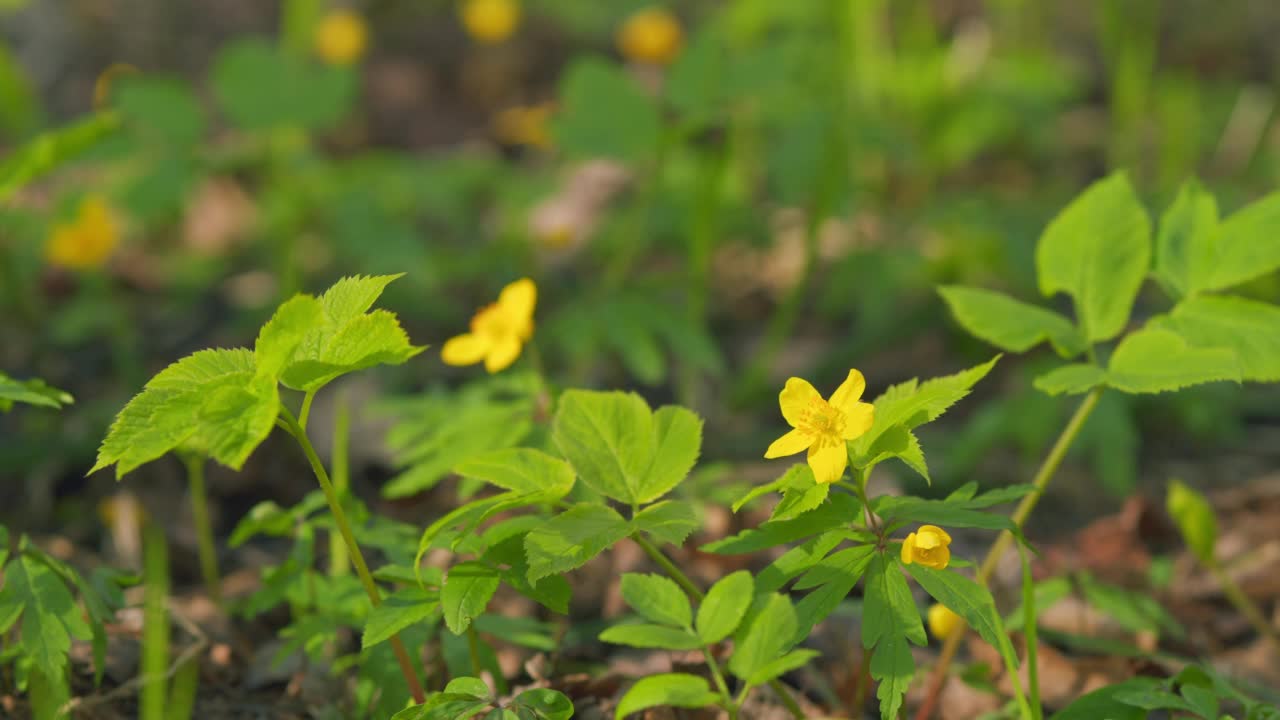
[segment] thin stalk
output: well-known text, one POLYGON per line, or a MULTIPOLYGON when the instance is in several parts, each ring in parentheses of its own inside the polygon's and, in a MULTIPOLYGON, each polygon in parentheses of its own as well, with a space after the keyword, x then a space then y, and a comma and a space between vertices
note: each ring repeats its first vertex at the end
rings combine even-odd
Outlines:
POLYGON ((142 720, 165 720, 166 692, 166 676, 169 660, 169 619, 167 606, 169 585, 167 546, 162 532, 153 526, 148 526, 145 532, 144 551, 144 571, 145 587, 141 671, 143 681, 140 689, 139 716, 142 720))
POLYGON ((1034 584, 1028 555, 1024 547, 1018 546, 1022 568, 1022 593, 1024 620, 1023 632, 1026 645, 1026 661, 1028 680, 1027 690, 1033 720, 1042 720, 1043 710, 1040 698, 1040 690, 1038 672, 1038 638, 1037 629, 1038 621, 1035 600, 1034 584))
MULTIPOLYGON (((373 606, 381 605, 382 599, 357 542, 338 495, 320 459, 306 434, 288 409, 282 407, 282 417, 302 449, 325 496, 334 520, 345 543, 358 576, 373 606)), ((415 702, 421 704, 425 702, 425 693, 414 671, 410 657, 398 635, 391 636, 390 643, 415 702)))
POLYGON ((1265 639, 1276 654, 1280 656, 1280 635, 1273 624, 1268 620, 1264 614, 1216 560, 1209 567, 1213 575, 1217 579, 1228 599, 1248 620, 1265 639))
MULTIPOLYGON (((715 683, 720 693, 729 701, 732 697, 727 684, 717 662, 711 652, 709 648, 704 646, 703 649, 704 658, 712 674, 715 683)), ((736 718, 737 714, 737 706, 730 708, 730 716, 736 718)))
POLYGON ((187 472, 193 517, 197 538, 198 556, 202 575, 208 594, 215 604, 221 606, 222 600, 216 549, 210 519, 204 470, 205 459, 194 454, 187 454, 182 457, 187 472))
MULTIPOLYGON (((1081 402, 1039 468, 1033 480, 1034 491, 1022 498, 1011 519, 1016 527, 1021 528, 1033 509, 1096 405, 1102 393, 1102 388, 1094 388, 1081 402)), ((916 720, 926 720, 932 715, 948 669, 968 629, 963 622, 945 641, 938 661, 933 671, 930 686, 925 701, 915 716, 916 720)), ((1013 541, 1013 534, 1005 530, 997 538, 976 574, 976 581, 985 586, 996 566, 1013 541)))
MULTIPOLYGON (((631 537, 653 561, 663 568, 672 579, 697 601, 701 602, 705 598, 705 594, 658 548, 639 533, 635 533, 631 537)), ((785 686, 778 679, 769 681, 769 685, 774 691, 787 709, 796 720, 803 720, 805 716, 803 711, 785 686)), ((745 687, 733 704, 740 705, 750 688, 745 687)))
POLYGON ((171 686, 166 709, 165 720, 189 720, 193 717, 199 681, 199 658, 193 657, 180 666, 174 675, 171 686))
MULTIPOLYGON (((335 411, 334 441, 332 462, 333 468, 333 483, 340 497, 344 497, 348 491, 350 482, 349 447, 350 421, 350 411, 346 393, 339 393, 335 411)), ((336 533, 329 533, 329 574, 333 577, 343 576, 350 572, 350 563, 346 545, 341 536, 336 533)))
POLYGON ((316 392, 312 390, 305 393, 298 416, 298 423, 304 432, 307 428, 311 409, 316 392))
POLYGON ((470 660, 474 676, 480 678, 483 672, 483 668, 480 654, 478 634, 473 624, 469 624, 466 631, 470 660))

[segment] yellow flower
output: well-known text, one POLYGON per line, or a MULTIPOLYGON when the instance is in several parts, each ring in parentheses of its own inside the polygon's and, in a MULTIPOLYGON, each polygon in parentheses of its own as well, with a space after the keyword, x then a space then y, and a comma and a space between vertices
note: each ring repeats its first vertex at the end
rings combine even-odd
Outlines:
POLYGON ((916 563, 928 567, 941 570, 948 565, 951 554, 949 548, 951 537, 939 527, 931 525, 923 525, 915 532, 909 534, 903 544, 901 552, 901 559, 904 564, 916 563))
POLYGON ((533 314, 536 303, 536 286, 532 280, 525 278, 507 285, 501 292, 498 301, 479 310, 471 321, 471 332, 449 339, 442 349, 442 358, 445 363, 458 366, 474 364, 483 361, 488 372, 495 373, 511 365, 520 354, 523 344, 531 338, 533 331, 533 314))
POLYGON ((811 384, 800 378, 790 377, 780 394, 779 400, 783 416, 794 429, 771 444, 764 458, 775 458, 795 454, 808 449, 808 461, 818 483, 832 483, 840 479, 847 465, 846 441, 854 439, 868 431, 874 421, 874 405, 859 401, 865 388, 865 379, 858 370, 850 370, 847 377, 828 400, 824 400, 811 384))
POLYGON ((520 18, 520 8, 517 0, 463 0, 459 12, 464 28, 473 39, 486 44, 497 44, 508 38, 513 32, 520 18))
POLYGON ((314 42, 316 53, 328 64, 344 66, 353 64, 361 58, 366 50, 368 39, 368 27, 362 16, 351 10, 335 10, 324 16, 316 27, 314 34, 314 42))
POLYGON ((543 103, 538 105, 513 107, 502 111, 494 119, 493 125, 495 134, 502 142, 512 145, 546 148, 550 147, 551 141, 548 129, 548 121, 553 110, 552 103, 543 103))
POLYGON ((935 603, 927 610, 927 621, 930 632, 937 638, 944 641, 961 627, 964 621, 954 612, 942 604, 935 603))
POLYGON ((74 270, 88 270, 102 266, 118 244, 120 234, 118 224, 105 200, 98 195, 90 195, 81 202, 76 218, 72 221, 55 227, 46 245, 46 257, 51 264, 74 270))
POLYGON ((111 101, 116 82, 121 76, 135 75, 140 72, 137 67, 127 63, 113 63, 100 73, 95 81, 93 89, 93 108, 102 109, 108 106, 111 101))
POLYGON ((666 8, 650 7, 632 14, 623 24, 617 33, 617 44, 622 54, 631 61, 664 65, 670 63, 680 51, 683 41, 683 31, 677 19, 666 8))

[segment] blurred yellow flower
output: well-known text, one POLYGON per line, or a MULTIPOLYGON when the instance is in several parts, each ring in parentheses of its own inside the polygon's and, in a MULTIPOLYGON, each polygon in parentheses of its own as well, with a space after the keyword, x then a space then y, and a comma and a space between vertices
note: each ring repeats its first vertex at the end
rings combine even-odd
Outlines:
POLYGON ((120 232, 117 221, 105 200, 99 195, 90 195, 81 202, 76 217, 70 222, 57 225, 49 237, 46 247, 46 257, 52 265, 75 270, 87 270, 97 268, 104 264, 118 244, 120 232))
POLYGON ((486 44, 495 44, 504 41, 513 33, 520 19, 520 7, 517 0, 463 0, 459 12, 464 28, 473 39, 486 44))
POLYGON ((520 355, 523 345, 532 337, 534 325, 533 318, 537 292, 535 283, 527 277, 507 285, 501 292, 498 301, 479 310, 471 321, 471 332, 449 339, 442 348, 442 359, 445 363, 458 366, 474 364, 483 361, 488 372, 495 373, 509 367, 520 355))
POLYGON ((528 146, 546 149, 551 146, 551 140, 548 128, 548 121, 554 109, 553 103, 542 103, 537 105, 512 107, 502 111, 494 118, 493 125, 494 131, 499 140, 509 145, 528 146))
POLYGON ((93 107, 100 110, 108 106, 111 100, 116 81, 122 76, 138 74, 140 72, 138 68, 128 63, 113 63, 100 73, 96 79, 93 88, 93 107))
POLYGON ((937 638, 945 641, 949 636, 960 628, 964 621, 954 612, 942 604, 935 603, 927 610, 927 621, 930 632, 937 638))
POLYGON ((840 479, 847 465, 847 452, 846 441, 859 437, 871 427, 874 419, 874 405, 859 401, 865 389, 865 379, 859 371, 851 369, 847 377, 828 400, 824 400, 811 383, 799 378, 790 378, 778 397, 783 416, 794 429, 771 444, 764 457, 769 459, 790 455, 808 450, 808 461, 818 483, 833 483, 840 479))
POLYGON ((623 24, 617 34, 617 44, 623 56, 632 61, 637 62, 664 65, 669 63, 678 55, 683 43, 683 31, 676 17, 663 7, 649 7, 632 14, 623 24))
POLYGON ((346 10, 335 10, 325 15, 315 28, 314 41, 316 53, 328 64, 343 66, 350 65, 358 61, 363 55, 367 47, 368 39, 368 27, 363 17, 354 11, 346 10))
POLYGON ((938 570, 946 568, 949 563, 951 554, 949 548, 951 537, 939 527, 931 525, 923 525, 915 532, 909 534, 903 544, 901 552, 901 561, 905 564, 915 563, 938 570))

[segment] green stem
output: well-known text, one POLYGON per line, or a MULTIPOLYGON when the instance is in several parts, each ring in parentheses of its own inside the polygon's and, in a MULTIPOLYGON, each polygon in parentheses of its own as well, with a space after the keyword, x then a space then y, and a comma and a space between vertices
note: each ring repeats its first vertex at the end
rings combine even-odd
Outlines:
POLYGON ((298 417, 298 426, 305 432, 307 428, 310 412, 316 391, 312 390, 305 393, 300 409, 298 417))
POLYGON ((1035 599, 1035 584, 1031 575, 1030 561, 1025 548, 1018 546, 1022 569, 1022 594, 1024 618, 1023 632, 1026 645, 1026 661, 1028 681, 1027 693, 1033 720, 1042 720, 1043 708, 1041 703, 1038 670, 1038 622, 1035 599))
MULTIPOLYGON (((358 576, 373 606, 381 605, 382 599, 357 542, 338 495, 319 457, 305 432, 289 410, 282 406, 281 411, 282 417, 302 449, 324 494, 341 536, 345 543, 358 576)), ((390 643, 415 702, 421 704, 425 702, 425 694, 415 672, 409 655, 397 633, 391 637, 390 643)))
MULTIPOLYGON (((346 497, 350 483, 349 448, 350 412, 346 394, 341 392, 338 397, 335 412, 334 440, 332 461, 333 469, 333 483, 341 499, 346 497)), ((331 576, 336 577, 348 574, 350 570, 350 563, 346 545, 342 537, 336 533, 329 533, 329 572, 331 576)))
POLYGON ((167 546, 162 532, 151 525, 145 531, 144 554, 144 569, 145 589, 141 670, 142 680, 139 703, 139 717, 143 720, 164 720, 166 701, 166 676, 169 659, 169 619, 167 606, 169 583, 167 546))
MULTIPOLYGON (((663 552, 639 533, 634 533, 631 537, 653 561, 663 568, 672 579, 697 601, 701 602, 706 596, 688 576, 681 571, 663 552)), ((785 686, 779 680, 775 679, 768 682, 795 720, 802 720, 805 716, 803 711, 785 686)), ((740 705, 750 687, 745 687, 734 704, 740 705)))
POLYGON ((193 517, 196 531, 199 562, 206 589, 214 603, 221 606, 222 602, 218 564, 209 511, 204 469, 205 459, 194 454, 184 454, 182 459, 187 471, 193 517))
MULTIPOLYGON (((703 646, 703 650, 704 658, 711 672, 714 681, 719 691, 727 702, 733 699, 725 679, 716 660, 708 647, 703 646)), ((737 706, 731 706, 729 711, 731 718, 736 718, 737 714, 737 706)))
POLYGON ((1276 654, 1280 656, 1280 635, 1273 624, 1268 620, 1264 614, 1222 567, 1218 562, 1214 561, 1209 568, 1220 584, 1229 601, 1239 610, 1265 639, 1276 654))
MULTIPOLYGON (((1011 518, 1016 527, 1021 528, 1032 511, 1098 402, 1103 388, 1094 388, 1081 402, 1039 468, 1033 480, 1034 491, 1023 497, 1011 518)), ((916 716, 916 720, 925 720, 931 716, 948 669, 968 628, 962 623, 945 641, 938 661, 933 671, 929 691, 924 702, 916 716)), ((1014 539, 1011 532, 1003 531, 991 547, 976 575, 976 579, 982 586, 986 584, 998 563, 1014 539)))
POLYGON ((478 634, 473 624, 469 624, 466 631, 470 660, 474 676, 480 678, 482 674, 483 670, 480 654, 478 634))

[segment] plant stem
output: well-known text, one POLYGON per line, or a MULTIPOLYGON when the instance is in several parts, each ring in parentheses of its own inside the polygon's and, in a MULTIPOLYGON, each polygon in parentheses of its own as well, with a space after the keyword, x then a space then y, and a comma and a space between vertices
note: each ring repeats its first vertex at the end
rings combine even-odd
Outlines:
POLYGON ((1280 656, 1280 636, 1275 627, 1235 581, 1216 560, 1208 567, 1220 584, 1229 601, 1239 610, 1265 639, 1276 654, 1280 656))
MULTIPOLYGON (((668 575, 690 595, 697 601, 702 601, 706 595, 657 547, 637 532, 630 536, 650 558, 666 571, 668 575)), ((803 711, 785 686, 777 679, 769 681, 770 687, 774 690, 783 704, 796 720, 803 720, 805 716, 803 711)), ((746 687, 735 702, 735 705, 740 705, 750 687, 746 687)))
MULTIPOLYGON (((1094 388, 1081 402, 1046 456, 1033 479, 1034 491, 1023 497, 1011 518, 1016 527, 1021 528, 1033 509, 1096 405, 1102 393, 1102 388, 1094 388)), ((932 675, 930 686, 924 702, 915 716, 915 720, 926 720, 932 715, 948 669, 967 631, 967 627, 963 622, 946 640, 932 675)), ((996 566, 1013 541, 1013 534, 1004 530, 993 544, 976 574, 976 581, 985 586, 996 566)))
POLYGON ((216 550, 209 513, 204 471, 205 459, 194 454, 184 454, 182 459, 187 471, 193 518, 196 532, 199 562, 206 589, 214 603, 221 606, 222 600, 216 550))
POLYGON ((315 396, 315 391, 311 390, 306 392, 303 399, 298 417, 298 424, 304 432, 306 431, 312 404, 315 396))
POLYGON ((169 618, 167 605, 169 584, 167 547, 163 533, 152 525, 145 530, 144 553, 144 576, 145 586, 141 671, 143 682, 140 690, 139 707, 139 717, 143 720, 164 720, 167 689, 166 673, 169 661, 169 618))
MULTIPOLYGON (((341 500, 346 494, 350 484, 349 449, 350 413, 346 393, 339 393, 335 411, 334 439, 332 463, 333 467, 333 483, 341 500)), ((329 573, 332 578, 348 574, 350 570, 349 554, 342 537, 336 533, 329 533, 329 573)))
POLYGON ((1038 670, 1038 639, 1037 628, 1038 622, 1034 586, 1029 559, 1025 547, 1018 547, 1022 568, 1022 593, 1024 620, 1023 632, 1026 645, 1026 661, 1028 681, 1027 693, 1033 720, 1042 720, 1043 708, 1041 703, 1038 670))
POLYGON ((466 631, 470 659, 473 673, 476 678, 480 678, 482 674, 483 669, 480 655, 478 635, 473 624, 469 624, 466 631))
MULTIPOLYGON (((703 650, 704 658, 711 672, 717 688, 727 701, 731 701, 732 697, 727 684, 716 660, 708 647, 703 646, 703 650)), ((729 711, 732 719, 737 717, 737 706, 731 706, 729 711)))
MULTIPOLYGON (((305 432, 287 408, 281 407, 282 416, 301 447, 325 496, 335 522, 344 541, 359 578, 374 607, 381 605, 382 598, 369 570, 336 491, 320 459, 305 432)), ((390 638, 390 643, 415 702, 421 704, 425 702, 425 694, 415 672, 409 655, 397 633, 390 638)))

